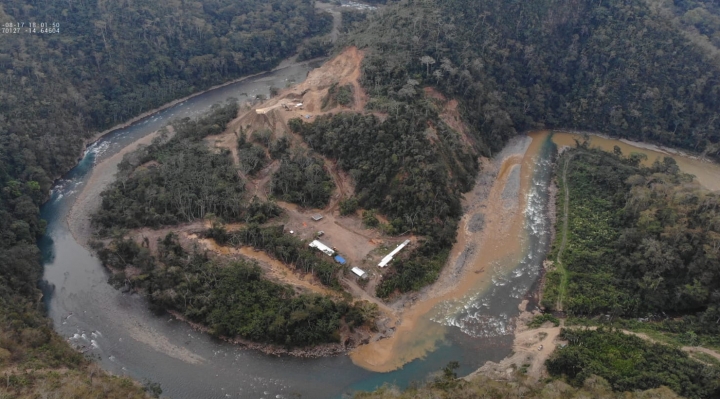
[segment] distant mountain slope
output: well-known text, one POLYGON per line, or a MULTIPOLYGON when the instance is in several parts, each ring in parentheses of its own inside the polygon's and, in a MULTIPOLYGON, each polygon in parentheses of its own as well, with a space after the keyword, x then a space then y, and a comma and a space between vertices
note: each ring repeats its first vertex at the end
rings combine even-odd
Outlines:
POLYGON ((598 131, 619 136, 657 142, 720 156, 720 119, 716 116, 720 105, 720 70, 667 19, 654 12, 642 0, 604 1, 570 0, 545 0, 526 2, 491 0, 452 0, 443 2, 413 1, 388 7, 348 41, 370 50, 364 69, 364 84, 370 95, 397 99, 404 95, 403 89, 410 78, 437 86, 444 92, 461 100, 462 112, 474 131, 479 147, 487 151, 497 151, 509 137, 520 131, 539 128, 569 128, 598 131))

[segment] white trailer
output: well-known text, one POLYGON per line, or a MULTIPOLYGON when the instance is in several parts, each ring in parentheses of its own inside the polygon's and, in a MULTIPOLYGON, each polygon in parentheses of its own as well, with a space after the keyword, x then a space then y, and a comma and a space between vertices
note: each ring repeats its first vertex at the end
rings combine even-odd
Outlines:
POLYGON ((367 273, 363 270, 357 267, 353 267, 352 270, 352 272, 356 275, 361 278, 365 278, 367 275, 367 273))
POLYGON ((384 257, 378 265, 378 266, 382 268, 386 267, 396 254, 400 252, 404 247, 410 243, 410 240, 405 240, 402 244, 398 245, 394 250, 384 257))
POLYGON ((327 255, 329 256, 333 256, 335 252, 333 249, 324 244, 317 240, 313 240, 309 245, 310 247, 315 248, 321 251, 327 255))

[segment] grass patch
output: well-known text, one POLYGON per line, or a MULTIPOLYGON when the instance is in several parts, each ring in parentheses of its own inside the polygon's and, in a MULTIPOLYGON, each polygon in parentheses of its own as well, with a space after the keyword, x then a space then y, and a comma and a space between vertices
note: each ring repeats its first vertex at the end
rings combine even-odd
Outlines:
POLYGON ((560 320, 556 317, 551 314, 547 314, 536 315, 533 319, 527 326, 532 329, 541 327, 545 322, 552 322, 555 327, 558 327, 560 324, 560 320))

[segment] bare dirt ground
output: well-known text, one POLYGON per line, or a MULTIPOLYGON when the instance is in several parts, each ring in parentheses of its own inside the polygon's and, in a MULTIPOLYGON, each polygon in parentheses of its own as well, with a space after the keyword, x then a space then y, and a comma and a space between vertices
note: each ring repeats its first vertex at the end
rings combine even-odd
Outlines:
POLYGON ((287 124, 290 119, 300 118, 304 121, 313 121, 317 116, 322 115, 348 111, 359 112, 363 111, 368 98, 359 82, 361 71, 361 63, 364 56, 363 52, 354 47, 349 47, 317 69, 310 71, 305 81, 293 87, 282 90, 274 97, 244 112, 239 119, 231 123, 228 133, 232 134, 241 128, 249 132, 267 128, 274 132, 275 137, 281 137, 290 134, 287 124), (348 107, 338 106, 322 111, 322 103, 327 94, 329 87, 334 84, 343 85, 349 84, 353 86, 354 100, 352 106, 348 107))
POLYGON ((533 381, 538 381, 547 375, 544 365, 546 360, 551 356, 557 346, 566 342, 557 340, 562 327, 555 327, 549 322, 537 329, 528 329, 527 325, 536 314, 526 311, 528 301, 524 300, 519 306, 521 313, 516 321, 515 336, 512 354, 498 363, 488 362, 476 371, 464 378, 469 380, 478 375, 484 375, 497 380, 511 380, 515 378, 515 372, 522 368, 526 368, 526 374, 533 381))
POLYGON ((318 232, 322 231, 323 235, 317 239, 333 248, 351 264, 358 266, 365 265, 369 266, 377 263, 383 257, 379 254, 371 253, 381 245, 391 247, 413 237, 408 236, 388 237, 377 230, 364 227, 360 219, 354 216, 341 216, 335 212, 328 212, 318 209, 303 209, 293 203, 277 202, 286 212, 284 223, 286 232, 292 231, 295 236, 305 240, 311 240, 316 238, 318 232), (317 213, 324 217, 317 222, 311 218, 317 213))
POLYGON ((460 134, 463 142, 468 145, 472 145, 472 141, 468 135, 468 131, 467 127, 463 121, 457 108, 459 104, 456 99, 449 100, 441 93, 431 87, 426 87, 424 90, 425 96, 434 100, 440 111, 440 119, 454 130, 460 134))

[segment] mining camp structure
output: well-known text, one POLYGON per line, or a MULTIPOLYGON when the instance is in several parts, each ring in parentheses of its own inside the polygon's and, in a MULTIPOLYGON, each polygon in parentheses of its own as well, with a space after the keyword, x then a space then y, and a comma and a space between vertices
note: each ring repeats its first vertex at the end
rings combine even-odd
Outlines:
POLYGON ((378 265, 378 266, 382 268, 386 267, 396 254, 400 252, 404 247, 410 243, 410 240, 405 240, 402 244, 398 245, 395 249, 382 259, 378 265))
POLYGON ((357 267, 353 267, 352 270, 352 272, 360 278, 365 278, 367 274, 366 273, 365 271, 357 267))
POLYGON ((310 247, 315 248, 319 250, 329 256, 333 256, 336 252, 331 248, 321 242, 317 240, 313 240, 309 245, 310 247))

